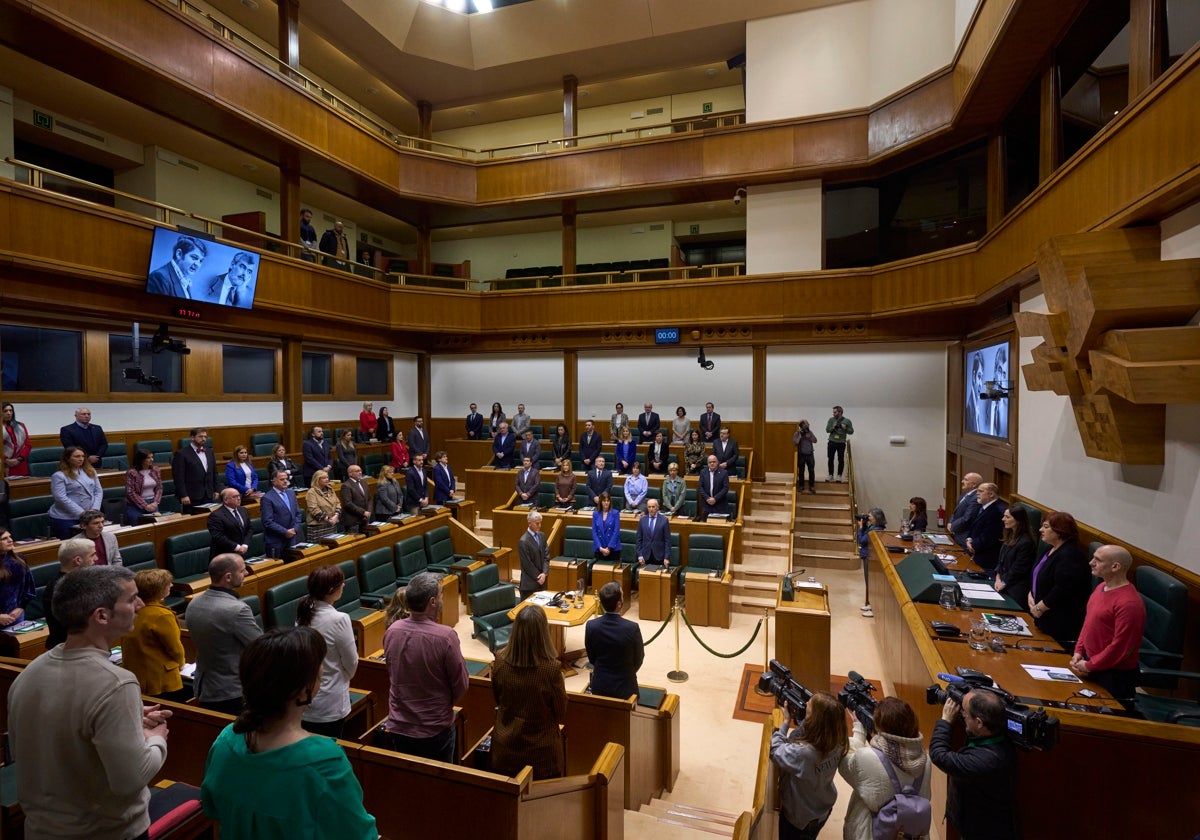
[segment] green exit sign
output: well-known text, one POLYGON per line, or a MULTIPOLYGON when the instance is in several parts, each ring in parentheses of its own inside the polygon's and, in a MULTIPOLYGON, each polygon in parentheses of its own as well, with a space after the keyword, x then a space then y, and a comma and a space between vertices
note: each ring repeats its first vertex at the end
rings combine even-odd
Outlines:
POLYGON ((33 121, 35 126, 49 131, 53 131, 53 119, 51 115, 34 110, 33 113, 33 121))
POLYGON ((713 112, 713 102, 705 102, 702 106, 702 113, 708 114, 713 112))
POLYGON ((700 233, 700 224, 691 224, 690 227, 690 235, 696 235, 700 233))

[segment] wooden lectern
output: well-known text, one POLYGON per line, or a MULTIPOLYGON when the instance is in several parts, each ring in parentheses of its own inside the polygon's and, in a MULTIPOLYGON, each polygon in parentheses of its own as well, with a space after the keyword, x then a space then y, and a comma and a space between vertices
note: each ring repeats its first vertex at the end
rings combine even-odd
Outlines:
POLYGON ((685 607, 688 619, 693 626, 713 626, 728 629, 730 622, 729 587, 723 583, 721 574, 706 570, 684 571, 685 607))
POLYGON ((648 566, 642 568, 639 573, 639 619, 661 621, 667 618, 678 591, 679 567, 673 567, 664 572, 659 566, 652 569, 648 566))
POLYGON ((555 592, 576 590, 578 581, 586 577, 586 567, 579 559, 561 556, 551 558, 545 589, 555 592))
POLYGON ((792 602, 783 600, 781 580, 775 610, 776 623, 775 658, 792 671, 793 676, 800 684, 813 691, 828 688, 830 683, 830 617, 828 591, 824 585, 797 584, 792 602))
POLYGON ((621 585, 622 599, 622 607, 620 611, 622 615, 628 610, 632 602, 632 566, 627 563, 622 564, 596 563, 592 568, 592 594, 598 595, 600 588, 610 581, 616 581, 621 585))

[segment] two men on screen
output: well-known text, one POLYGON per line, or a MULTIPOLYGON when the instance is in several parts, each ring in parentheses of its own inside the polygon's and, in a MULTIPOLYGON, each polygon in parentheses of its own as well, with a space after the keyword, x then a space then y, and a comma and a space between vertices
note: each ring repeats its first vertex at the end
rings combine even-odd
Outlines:
POLYGON ((216 255, 228 249, 191 236, 181 235, 172 247, 170 260, 152 271, 147 278, 147 292, 247 309, 251 307, 254 295, 254 281, 257 256, 249 252, 235 250, 225 273, 206 276, 203 269, 211 247, 216 255))

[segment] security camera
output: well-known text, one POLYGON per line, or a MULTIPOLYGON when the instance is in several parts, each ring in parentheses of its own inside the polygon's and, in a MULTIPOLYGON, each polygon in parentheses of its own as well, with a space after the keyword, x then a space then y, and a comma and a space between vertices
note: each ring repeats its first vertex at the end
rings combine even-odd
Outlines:
POLYGON ((747 194, 745 188, 738 188, 735 192, 733 198, 733 202, 736 207, 741 204, 742 200, 747 194))

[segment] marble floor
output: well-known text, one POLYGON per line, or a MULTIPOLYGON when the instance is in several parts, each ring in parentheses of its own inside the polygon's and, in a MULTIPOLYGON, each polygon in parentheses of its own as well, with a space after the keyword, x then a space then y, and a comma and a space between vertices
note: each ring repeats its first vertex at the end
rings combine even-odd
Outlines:
MULTIPOLYGON (((744 664, 766 665, 768 647, 774 647, 774 622, 771 618, 747 651, 731 659, 717 658, 703 649, 684 624, 680 624, 679 667, 690 676, 685 683, 671 683, 665 676, 677 666, 674 627, 670 625, 646 650, 646 658, 638 679, 643 684, 663 686, 680 696, 681 732, 681 770, 674 790, 663 798, 673 802, 738 814, 751 807, 761 725, 732 719, 732 713, 744 664)), ((864 585, 859 571, 813 569, 809 572, 829 587, 831 614, 831 670, 842 675, 853 669, 872 679, 884 673, 871 626, 873 620, 859 615, 864 585)), ((697 635, 713 650, 728 654, 745 646, 763 616, 734 613, 730 629, 696 628, 697 635)), ((625 835, 629 839, 699 836, 693 831, 673 831, 665 825, 628 817, 625 835)), ((465 656, 486 660, 491 657, 484 643, 471 638, 470 619, 465 617, 457 625, 465 656)), ((839 800, 822 836, 838 838, 850 790, 839 780, 839 800)), ((567 690, 582 690, 588 682, 585 670, 567 680, 567 690)), ((567 632, 567 648, 583 647, 582 627, 567 632)), ((648 638, 662 626, 660 622, 641 621, 643 637, 648 638)), ((625 617, 637 620, 637 599, 625 617)), ((891 686, 880 686, 879 697, 891 686)))

